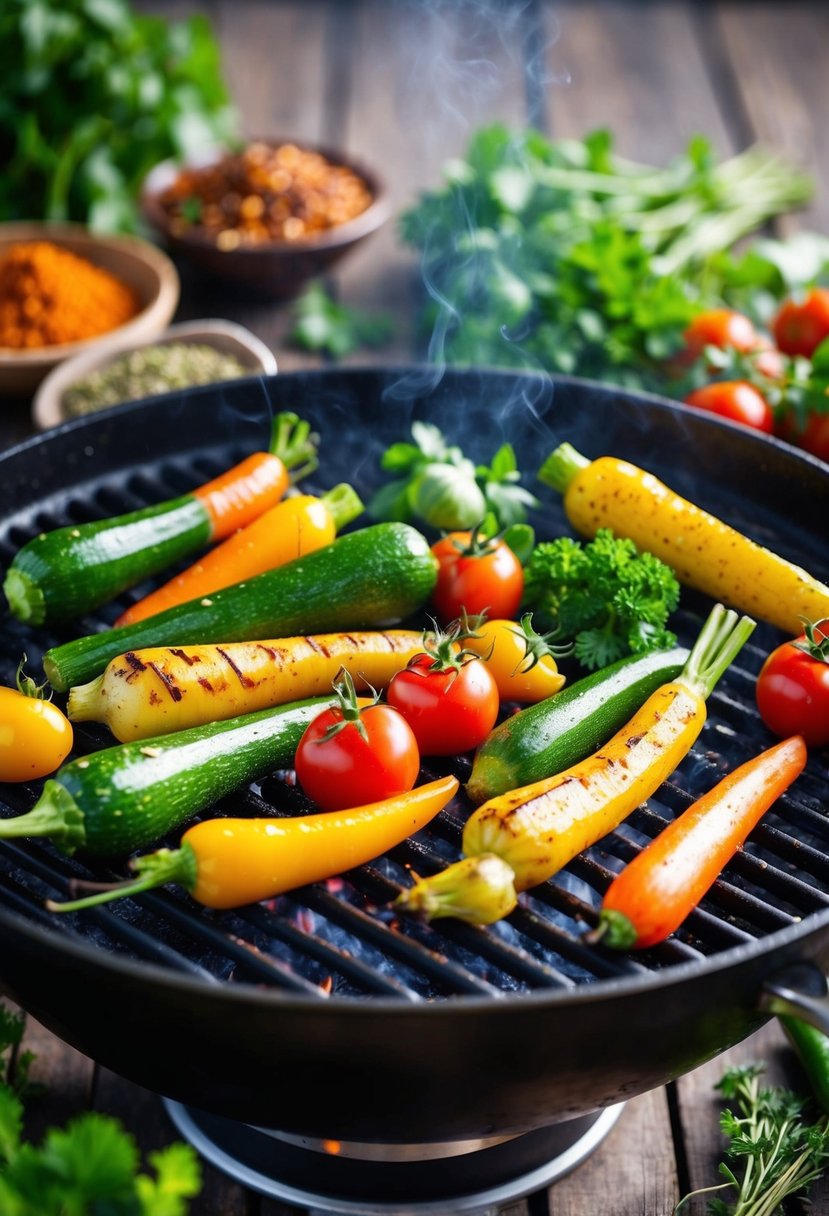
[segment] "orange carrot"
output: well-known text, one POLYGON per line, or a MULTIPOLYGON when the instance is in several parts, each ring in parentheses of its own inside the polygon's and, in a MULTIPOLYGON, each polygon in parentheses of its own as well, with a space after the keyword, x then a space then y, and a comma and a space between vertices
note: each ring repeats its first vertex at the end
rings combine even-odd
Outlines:
POLYGON ((256 452, 210 481, 192 491, 192 496, 201 503, 209 518, 212 540, 222 540, 249 523, 282 499, 290 484, 289 469, 303 459, 309 461, 304 470, 315 465, 315 445, 309 434, 310 428, 292 413, 282 413, 275 420, 271 444, 267 451, 256 452))
POLYGON ((801 736, 792 736, 738 767, 675 819, 613 880, 604 897, 597 927, 589 937, 615 949, 641 949, 665 940, 693 910, 766 811, 799 775, 807 761, 807 749, 801 736))
POLYGON ((286 498, 228 537, 198 561, 126 609, 115 622, 115 626, 130 624, 177 605, 199 598, 310 553, 332 542, 338 531, 363 511, 363 504, 351 486, 342 483, 320 497, 301 495, 286 498))

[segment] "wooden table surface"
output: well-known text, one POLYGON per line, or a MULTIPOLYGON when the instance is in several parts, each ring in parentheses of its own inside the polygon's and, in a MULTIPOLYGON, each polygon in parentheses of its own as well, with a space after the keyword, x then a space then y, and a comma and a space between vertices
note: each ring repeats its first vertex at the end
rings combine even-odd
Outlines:
MULTIPOLYGON (((801 227, 829 232, 829 6, 820 0, 574 0, 464 3, 367 0, 143 0, 142 9, 172 17, 207 12, 222 43, 225 74, 248 134, 284 134, 345 147, 381 168, 390 185, 395 212, 438 183, 443 161, 462 152, 474 127, 498 119, 510 125, 535 124, 553 136, 580 136, 601 125, 613 130, 620 153, 658 164, 679 153, 692 133, 703 132, 722 155, 761 140, 812 173, 817 186, 811 208, 778 228, 783 233, 801 227)), ((768 1061, 770 1079, 802 1083, 779 1028, 773 1022, 747 1042, 665 1088, 630 1100, 614 1129, 588 1161, 553 1187, 500 1209, 511 1216, 602 1212, 606 1216, 665 1216, 687 1190, 716 1183, 722 1145, 714 1085, 726 1065, 751 1059, 768 1061)), ((177 1137, 158 1098, 95 1066, 30 1020, 26 1044, 37 1053, 35 1076, 50 1087, 31 1112, 32 1134, 89 1107, 117 1115, 147 1150, 177 1137)), ((412 321, 418 285, 413 255, 401 245, 392 222, 332 275, 329 286, 347 304, 391 315, 396 335, 388 347, 352 357, 354 363, 390 363, 410 359, 415 352, 412 321)), ((291 306, 251 303, 184 275, 179 320, 222 315, 245 324, 275 351, 282 371, 313 365, 314 359, 288 346, 291 306)), ((285 1216, 298 1210, 246 1190, 206 1165, 203 1192, 191 1209, 193 1216, 285 1216)), ((8 402, 0 418, 0 444, 6 445, 31 433, 28 402, 8 402)), ((829 1180, 815 1186, 812 1213, 829 1213, 829 1180)))

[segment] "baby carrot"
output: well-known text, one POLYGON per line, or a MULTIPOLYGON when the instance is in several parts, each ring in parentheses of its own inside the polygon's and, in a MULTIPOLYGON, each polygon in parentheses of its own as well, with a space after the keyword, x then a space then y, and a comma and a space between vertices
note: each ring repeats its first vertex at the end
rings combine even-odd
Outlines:
POLYGON ((81 616, 179 560, 228 535, 280 500, 289 486, 289 470, 304 460, 306 469, 315 465, 315 440, 308 425, 289 412, 275 418, 269 450, 253 454, 217 478, 177 498, 116 516, 57 528, 33 537, 15 554, 2 585, 11 611, 17 618, 35 625, 81 616))
POLYGON ((807 748, 801 736, 794 736, 770 748, 734 770, 672 822, 613 880, 604 897, 597 927, 589 938, 616 949, 646 948, 662 941, 676 930, 711 887, 721 871, 765 813, 802 771, 807 761, 807 748))
POLYGON ((281 565, 331 543, 339 530, 361 513, 363 504, 354 490, 348 484, 340 484, 321 496, 301 495, 285 498, 233 533, 199 560, 129 607, 114 623, 116 627, 142 620, 163 610, 213 592, 281 565))
POLYGON ((346 810, 286 818, 251 819, 223 818, 202 821, 186 831, 178 850, 163 849, 133 860, 131 865, 139 876, 70 902, 46 904, 51 911, 74 911, 171 883, 182 885, 204 906, 220 909, 232 908, 273 897, 306 884, 334 876, 377 857, 425 826, 451 799, 459 787, 458 779, 450 775, 381 801, 346 810))
POLYGON ((626 461, 608 456, 589 461, 569 444, 561 444, 545 461, 538 474, 540 480, 563 494, 565 511, 573 527, 584 536, 594 536, 598 529, 607 528, 660 558, 673 569, 680 582, 795 636, 802 631, 802 619, 819 620, 829 615, 829 588, 801 568, 747 538, 743 534, 676 493, 650 473, 626 461))

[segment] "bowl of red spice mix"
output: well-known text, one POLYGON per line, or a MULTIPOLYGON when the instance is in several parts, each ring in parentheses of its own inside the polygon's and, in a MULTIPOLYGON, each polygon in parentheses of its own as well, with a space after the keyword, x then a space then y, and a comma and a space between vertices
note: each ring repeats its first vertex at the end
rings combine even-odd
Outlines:
POLYGON ((150 339, 166 329, 178 306, 180 287, 178 272, 169 257, 152 243, 133 236, 95 234, 82 225, 32 222, 0 223, 0 393, 24 395, 33 391, 50 370, 64 360, 101 342, 150 339))
POLYGON ((185 165, 170 159, 153 168, 142 188, 142 213, 170 252, 186 260, 204 274, 232 283, 245 291, 272 299, 288 299, 296 295, 308 280, 326 272, 330 266, 359 245, 385 222, 390 212, 387 188, 373 169, 336 150, 279 139, 254 139, 237 149, 213 149, 185 165))

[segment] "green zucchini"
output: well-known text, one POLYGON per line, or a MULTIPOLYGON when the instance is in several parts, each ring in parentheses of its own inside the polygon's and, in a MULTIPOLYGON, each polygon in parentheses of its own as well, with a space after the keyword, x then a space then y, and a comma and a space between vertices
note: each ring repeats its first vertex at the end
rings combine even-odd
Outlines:
POLYGON ((67 854, 79 850, 94 858, 116 857, 152 844, 225 795, 280 768, 291 767, 297 745, 308 723, 333 701, 331 697, 317 697, 148 739, 113 746, 67 762, 45 783, 41 797, 30 811, 13 818, 0 820, 0 839, 15 837, 48 837, 67 854))
POLYGON ((425 536, 403 523, 382 523, 338 537, 331 545, 250 579, 128 625, 79 638, 46 651, 42 664, 52 688, 61 691, 96 677, 113 657, 143 647, 229 642, 381 626, 396 623, 422 606, 434 588, 437 566, 425 536))
POLYGON ((16 554, 6 573, 3 589, 13 616, 33 624, 71 619, 104 604, 129 587, 207 546, 211 539, 211 521, 202 503, 190 495, 112 518, 43 532, 25 544, 16 554))
POLYGON ((213 481, 188 494, 120 515, 54 529, 32 538, 14 555, 2 586, 11 611, 18 619, 36 625, 75 618, 112 600, 116 595, 234 531, 237 514, 230 508, 220 520, 213 517, 204 492, 217 483, 227 486, 227 497, 241 505, 261 498, 263 508, 274 503, 278 486, 287 484, 287 471, 303 461, 305 465, 294 478, 315 466, 316 441, 308 424, 289 411, 275 416, 267 453, 255 453, 213 481))
POLYGON ((652 692, 677 676, 684 666, 689 653, 683 647, 624 658, 587 676, 557 693, 508 717, 494 729, 477 750, 466 790, 473 802, 481 803, 492 797, 548 777, 584 759, 604 743, 626 723, 652 692))

